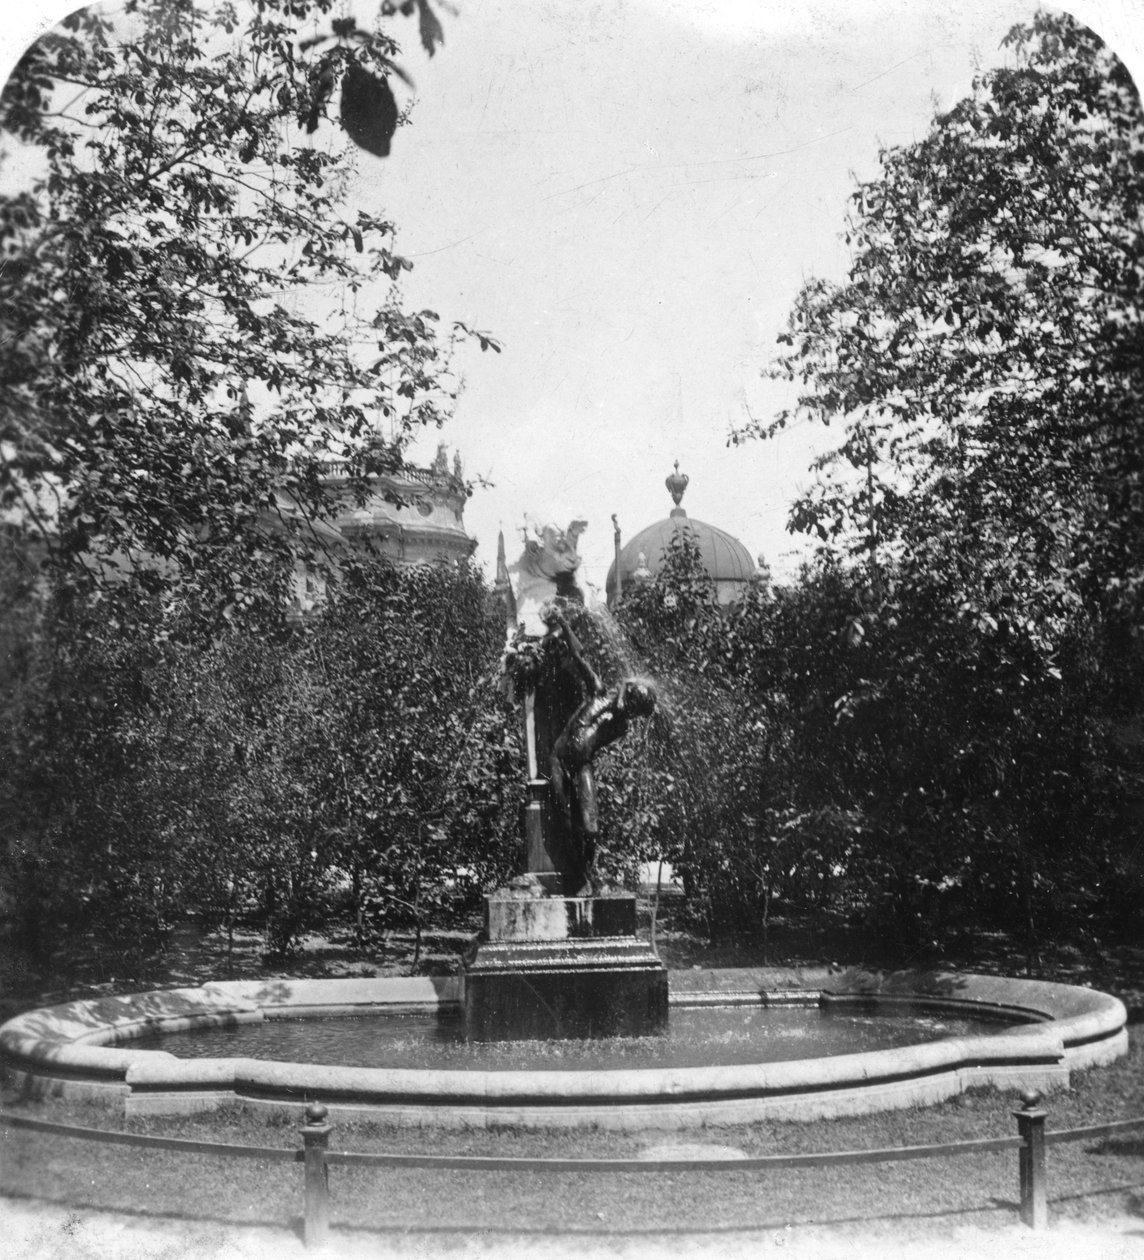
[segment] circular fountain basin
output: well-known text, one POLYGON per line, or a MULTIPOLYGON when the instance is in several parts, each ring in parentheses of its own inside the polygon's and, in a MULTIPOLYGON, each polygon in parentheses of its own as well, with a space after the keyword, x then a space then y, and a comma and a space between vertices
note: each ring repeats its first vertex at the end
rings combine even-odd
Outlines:
POLYGON ((337 1115, 364 1117, 409 1125, 646 1128, 742 1123, 763 1118, 807 1120, 934 1103, 977 1085, 1041 1091, 1067 1086, 1071 1070, 1105 1064, 1127 1052, 1126 1011, 1118 999, 1086 988, 1026 980, 948 973, 743 969, 670 973, 672 1007, 799 1004, 876 1013, 910 1010, 1015 1023, 1007 1030, 953 1036, 886 1049, 766 1062, 745 1062, 679 1067, 481 1070, 477 1069, 337 1066, 242 1057, 190 1058, 131 1046, 139 1037, 218 1025, 355 1016, 431 1015, 459 1005, 460 978, 241 981, 83 1001, 28 1012, 0 1027, 0 1049, 9 1079, 30 1096, 80 1097, 107 1102, 129 1114, 186 1113, 238 1102, 260 1109, 296 1113, 300 1104, 318 1098, 337 1115))

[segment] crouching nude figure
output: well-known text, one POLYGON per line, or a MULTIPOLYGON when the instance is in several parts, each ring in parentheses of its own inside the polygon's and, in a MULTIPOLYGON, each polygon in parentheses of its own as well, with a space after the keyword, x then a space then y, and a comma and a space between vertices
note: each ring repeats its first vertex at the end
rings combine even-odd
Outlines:
POLYGON ((550 780, 553 804, 563 820, 568 850, 568 864, 565 872, 565 895, 592 896, 599 825, 596 784, 592 762, 599 751, 625 735, 633 719, 651 716, 656 707, 656 691, 649 681, 628 679, 608 690, 583 656, 579 642, 558 610, 546 610, 545 620, 551 635, 562 637, 587 696, 570 717, 553 746, 550 761, 550 780))

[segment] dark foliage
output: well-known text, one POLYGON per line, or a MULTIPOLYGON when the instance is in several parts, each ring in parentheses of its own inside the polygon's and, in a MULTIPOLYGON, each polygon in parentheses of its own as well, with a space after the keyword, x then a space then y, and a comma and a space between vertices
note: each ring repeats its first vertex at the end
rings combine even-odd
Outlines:
POLYGON ((313 623, 256 637, 237 630, 208 646, 156 632, 157 617, 138 604, 134 624, 109 626, 78 606, 26 611, 23 668, 8 673, 2 793, 7 843, 0 882, 5 916, 20 942, 41 958, 79 947, 137 956, 161 946, 170 927, 186 912, 230 930, 243 921, 263 923, 271 952, 289 953, 307 930, 349 917, 361 943, 376 943, 393 925, 421 925, 470 909, 482 886, 508 874, 517 852, 517 732, 496 688, 503 622, 488 610, 487 590, 475 573, 431 568, 399 569, 364 556, 349 563, 344 590, 313 623))

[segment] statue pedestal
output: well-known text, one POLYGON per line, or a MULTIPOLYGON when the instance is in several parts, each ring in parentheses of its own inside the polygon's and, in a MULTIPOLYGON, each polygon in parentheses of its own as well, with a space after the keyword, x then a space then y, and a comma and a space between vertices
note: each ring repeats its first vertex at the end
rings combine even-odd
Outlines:
POLYGON ((501 891, 486 897, 486 929, 464 969, 464 1033, 467 1041, 488 1041, 639 1036, 664 1032, 667 1024, 667 971, 645 942, 636 936, 636 897, 626 894, 596 897, 526 897, 501 891))

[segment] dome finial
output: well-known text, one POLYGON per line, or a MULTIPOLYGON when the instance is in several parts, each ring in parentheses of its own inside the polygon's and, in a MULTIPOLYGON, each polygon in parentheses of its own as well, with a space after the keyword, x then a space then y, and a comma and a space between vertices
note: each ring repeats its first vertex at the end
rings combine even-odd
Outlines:
POLYGON ((677 508, 680 506, 683 495, 689 483, 689 477, 685 474, 681 474, 679 470, 679 463, 677 459, 674 464, 674 474, 668 476, 665 482, 666 487, 670 493, 677 508))

